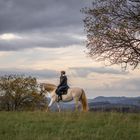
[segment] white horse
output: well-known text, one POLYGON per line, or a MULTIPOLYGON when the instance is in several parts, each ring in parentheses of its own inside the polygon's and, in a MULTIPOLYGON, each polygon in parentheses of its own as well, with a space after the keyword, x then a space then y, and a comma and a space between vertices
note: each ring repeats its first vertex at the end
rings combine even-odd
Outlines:
MULTIPOLYGON (((88 112, 88 105, 86 96, 84 90, 80 88, 76 87, 74 88, 69 88, 66 95, 62 95, 62 101, 64 102, 68 102, 74 100, 75 102, 76 111, 77 109, 78 111, 79 101, 82 105, 82 111, 86 112, 87 110, 88 112)), ((58 99, 58 96, 55 91, 56 91, 57 87, 56 85, 47 83, 41 83, 41 89, 44 93, 46 91, 49 96, 50 96, 51 100, 48 106, 47 110, 47 112, 49 108, 55 103, 57 104, 57 107, 59 112, 61 111, 60 106, 58 101, 57 103, 58 99)))

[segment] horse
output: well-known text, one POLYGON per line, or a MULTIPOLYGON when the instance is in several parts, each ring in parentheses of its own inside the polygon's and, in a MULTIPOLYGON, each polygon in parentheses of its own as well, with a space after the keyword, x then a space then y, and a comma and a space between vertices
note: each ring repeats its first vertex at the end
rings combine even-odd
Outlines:
MULTIPOLYGON (((65 102, 69 102, 73 100, 75 101, 75 108, 77 111, 79 106, 79 102, 80 102, 82 106, 82 110, 83 112, 87 112, 88 110, 88 105, 86 95, 83 89, 81 88, 76 87, 72 88, 69 88, 67 92, 67 94, 63 95, 62 96, 62 100, 60 101, 65 102)), ((46 111, 48 111, 51 106, 55 103, 56 103, 59 113, 61 111, 60 106, 58 100, 58 96, 55 91, 56 91, 57 87, 56 85, 48 83, 41 83, 40 86, 41 84, 40 88, 41 86, 41 91, 45 92, 50 96, 51 100, 48 106, 46 111)))

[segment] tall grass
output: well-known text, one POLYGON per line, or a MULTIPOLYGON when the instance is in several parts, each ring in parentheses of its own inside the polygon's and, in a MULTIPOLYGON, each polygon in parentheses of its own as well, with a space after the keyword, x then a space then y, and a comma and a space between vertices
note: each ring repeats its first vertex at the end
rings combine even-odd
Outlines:
POLYGON ((132 114, 110 113, 106 113, 96 112, 82 113, 76 112, 78 113, 68 112, 57 113, 55 112, 48 113, 42 112, 0 112, 0 140, 140 140, 140 114, 132 114))

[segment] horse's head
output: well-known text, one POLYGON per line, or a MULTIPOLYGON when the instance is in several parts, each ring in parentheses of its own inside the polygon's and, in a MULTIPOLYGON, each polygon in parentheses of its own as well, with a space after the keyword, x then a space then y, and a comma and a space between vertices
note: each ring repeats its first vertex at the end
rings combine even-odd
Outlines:
POLYGON ((56 89, 58 87, 56 85, 48 83, 42 83, 41 82, 40 87, 42 93, 46 93, 49 92, 50 93, 56 89))

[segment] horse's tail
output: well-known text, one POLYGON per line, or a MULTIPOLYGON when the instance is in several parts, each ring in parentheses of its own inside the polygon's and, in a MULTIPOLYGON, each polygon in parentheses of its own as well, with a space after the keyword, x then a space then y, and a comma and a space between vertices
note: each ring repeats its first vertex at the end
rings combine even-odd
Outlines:
POLYGON ((82 88, 82 93, 81 98, 82 108, 84 112, 87 112, 89 110, 88 105, 87 99, 85 93, 83 89, 82 88))

